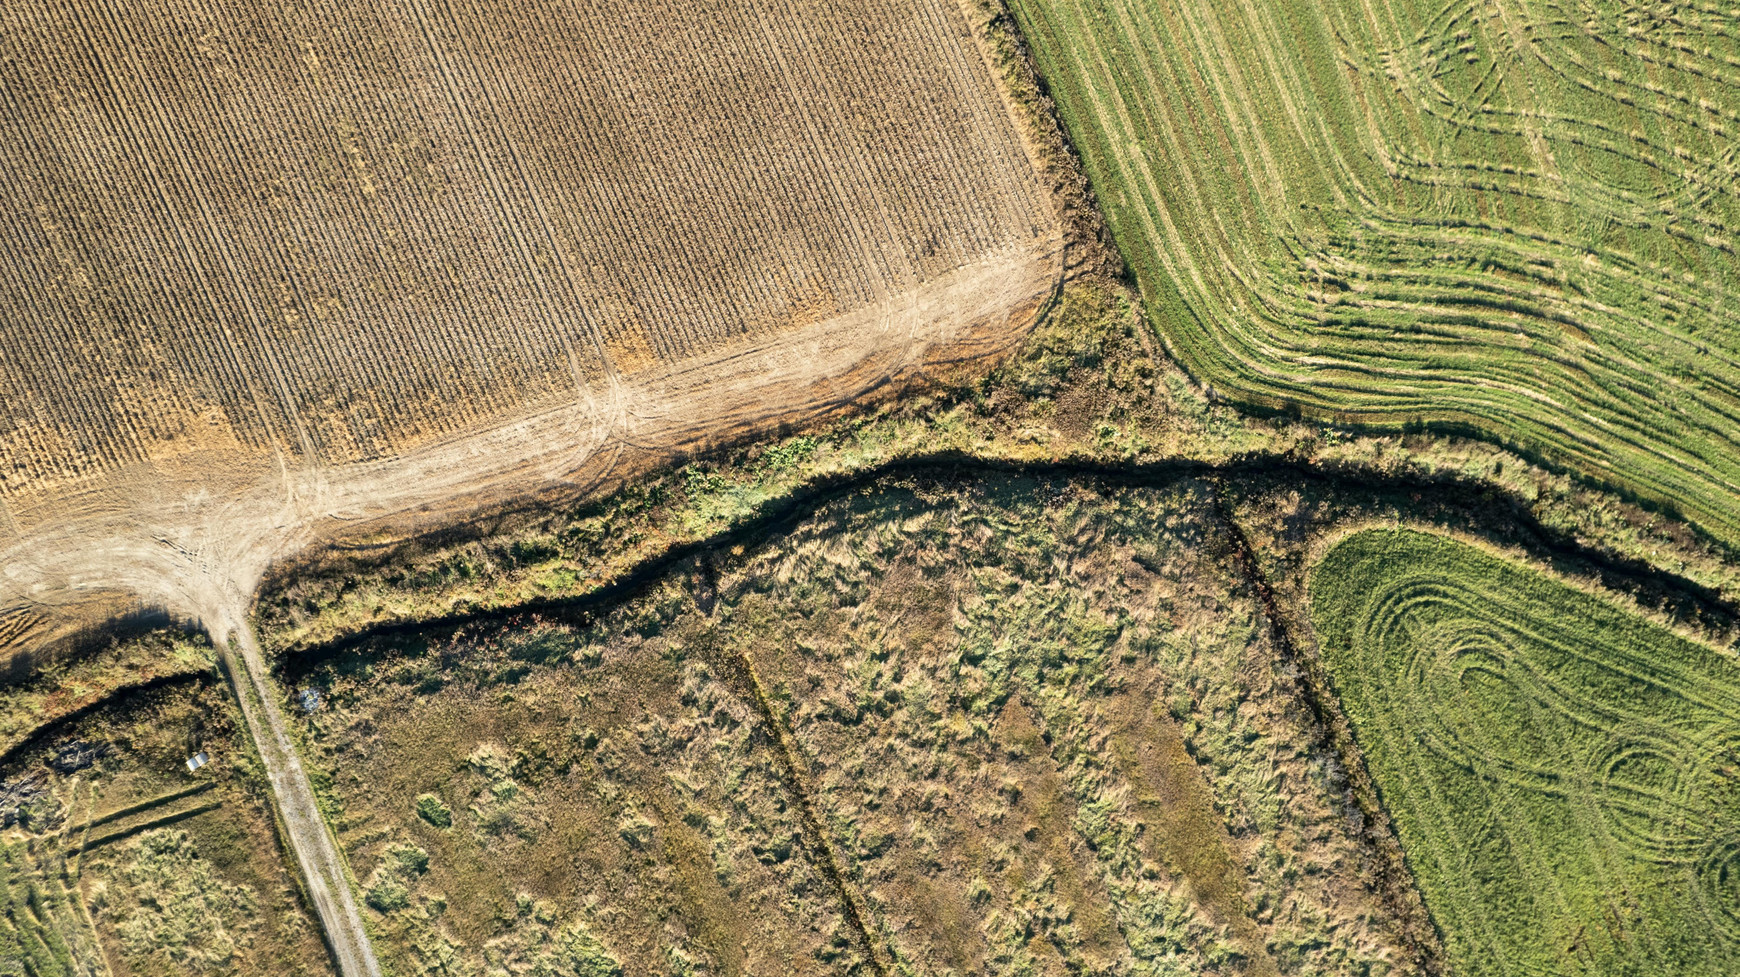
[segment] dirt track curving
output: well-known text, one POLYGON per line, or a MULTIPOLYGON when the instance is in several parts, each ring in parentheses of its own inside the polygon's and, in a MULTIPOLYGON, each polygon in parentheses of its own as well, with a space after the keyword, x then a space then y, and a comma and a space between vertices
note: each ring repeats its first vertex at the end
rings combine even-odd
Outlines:
POLYGON ((987 354, 1015 340, 1060 277, 1059 223, 1028 146, 971 27, 953 0, 659 4, 535 1, 509 7, 429 0, 298 6, 25 1, 0 8, 0 144, 33 147, 31 155, 0 151, 0 199, 23 218, 0 230, 0 620, 0 651, 53 634, 56 613, 106 592, 200 617, 250 586, 265 564, 311 540, 373 520, 615 475, 656 458, 806 419, 950 360, 987 354))
POLYGON ((197 482, 142 482, 129 491, 71 500, 30 515, 38 526, 0 551, 6 596, 13 608, 42 613, 96 591, 121 591, 205 622, 219 647, 234 634, 242 659, 231 666, 252 736, 267 769, 282 822, 345 977, 378 974, 348 883, 276 709, 266 667, 246 622, 246 604, 268 564, 326 536, 384 522, 433 519, 488 500, 567 483, 604 485, 671 455, 828 413, 929 370, 994 353, 1018 338, 1050 297, 1061 272, 1061 249, 1054 238, 1031 250, 998 255, 847 316, 612 385, 581 386, 568 402, 382 461, 326 469, 262 473, 250 484, 217 490, 197 482))
POLYGON ((850 315, 617 383, 581 386, 567 402, 385 460, 326 468, 261 472, 244 482, 236 472, 213 472, 208 479, 147 480, 14 513, 34 526, 0 550, 6 595, 14 606, 51 608, 94 590, 124 590, 149 603, 207 621, 235 615, 267 565, 315 540, 387 519, 431 519, 497 497, 528 493, 565 482, 597 485, 666 457, 840 409, 867 395, 958 359, 989 355, 1018 338, 1050 295, 1061 268, 1055 239, 1042 247, 997 255, 850 315))

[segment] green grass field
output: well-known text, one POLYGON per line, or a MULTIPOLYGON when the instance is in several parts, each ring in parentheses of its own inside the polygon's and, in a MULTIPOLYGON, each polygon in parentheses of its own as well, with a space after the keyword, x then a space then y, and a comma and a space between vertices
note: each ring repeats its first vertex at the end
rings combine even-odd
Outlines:
POLYGON ((1312 616, 1327 667, 1457 974, 1732 974, 1740 971, 1740 667, 1589 595, 1444 538, 1415 532, 1367 531, 1347 538, 1318 563, 1311 579, 1312 616))
POLYGON ((1257 3, 1226 0, 1009 0, 1158 326, 1191 373, 1237 400, 1349 422, 1478 432, 1677 509, 1731 543, 1740 541, 1740 336, 1733 302, 1739 233, 1740 26, 1733 11, 1710 3, 1639 5, 1567 0, 1391 0, 1257 3))

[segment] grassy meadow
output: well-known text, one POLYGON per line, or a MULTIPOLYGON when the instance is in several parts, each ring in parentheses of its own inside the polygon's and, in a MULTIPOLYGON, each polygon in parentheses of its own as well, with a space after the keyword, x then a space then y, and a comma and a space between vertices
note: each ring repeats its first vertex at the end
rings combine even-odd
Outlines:
POLYGON ((1375 530, 1348 536, 1321 560, 1311 577, 1312 614, 1324 661, 1457 974, 1731 974, 1740 968, 1740 664, 1526 568, 1436 535, 1375 530))
POLYGON ((376 638, 319 662, 287 662, 289 683, 327 689, 330 704, 304 721, 305 753, 370 910, 381 953, 398 974, 534 969, 579 934, 607 963, 555 973, 644 973, 1363 974, 1412 973, 1412 957, 1362 873, 1365 860, 1333 758, 1323 753, 1201 481, 1110 490, 1074 480, 990 476, 878 480, 826 503, 775 533, 690 558, 624 601, 586 612, 559 609, 376 638))
POLYGON ((18 750, 0 772, 7 826, 0 834, 0 973, 42 977, 165 977, 245 973, 322 977, 331 973, 327 954, 277 839, 260 769, 251 756, 227 687, 209 678, 120 695, 18 750), (196 774, 187 770, 185 760, 199 750, 212 760, 196 774), (67 762, 71 744, 83 744, 90 752, 75 762, 67 762))
POLYGON ((1473 432, 1677 510, 1731 544, 1740 541, 1740 350, 1733 302, 1739 234, 1740 28, 1733 11, 1712 4, 1646 5, 1493 0, 1235 3, 1212 0, 1008 0, 1156 325, 1191 375, 1240 402, 1347 423, 1473 432))

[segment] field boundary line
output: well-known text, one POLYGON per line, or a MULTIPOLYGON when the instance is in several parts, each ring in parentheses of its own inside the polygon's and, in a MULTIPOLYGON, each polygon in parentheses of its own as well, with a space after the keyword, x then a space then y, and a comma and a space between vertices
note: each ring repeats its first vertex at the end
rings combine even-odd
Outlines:
POLYGON ((223 801, 214 801, 208 803, 168 814, 91 839, 80 842, 75 849, 76 853, 82 854, 96 848, 115 843, 157 828, 168 826, 223 807, 223 801))
POLYGON ((215 780, 203 782, 153 797, 88 820, 67 830, 69 834, 87 831, 93 828, 149 810, 154 807, 211 790, 216 786, 215 780))

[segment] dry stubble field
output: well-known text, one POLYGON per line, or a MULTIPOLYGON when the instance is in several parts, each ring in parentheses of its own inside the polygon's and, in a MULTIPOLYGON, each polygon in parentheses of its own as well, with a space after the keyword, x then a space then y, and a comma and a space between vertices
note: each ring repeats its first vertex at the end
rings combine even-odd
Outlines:
POLYGON ((0 521, 12 642, 41 636, 46 608, 107 587, 199 615, 247 590, 266 562, 335 527, 474 494, 522 491, 563 478, 593 479, 651 457, 821 412, 922 368, 1006 346, 1051 292, 1059 270, 1056 216, 971 25, 950 0, 666 4, 377 2, 341 4, 26 2, 0 9, 0 193, 13 218, 0 229, 0 521))

